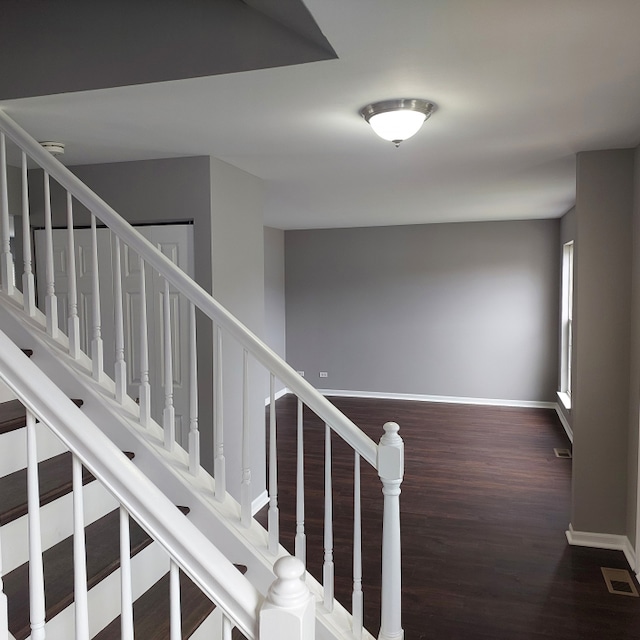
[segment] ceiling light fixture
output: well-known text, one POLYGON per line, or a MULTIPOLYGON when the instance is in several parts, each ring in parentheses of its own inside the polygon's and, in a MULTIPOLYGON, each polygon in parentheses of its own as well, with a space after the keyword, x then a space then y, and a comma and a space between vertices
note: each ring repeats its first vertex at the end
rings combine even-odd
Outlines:
POLYGON ((382 138, 391 141, 398 147, 400 143, 416 134, 435 109, 435 105, 427 100, 402 98, 369 104, 360 110, 360 114, 371 126, 376 134, 382 138))

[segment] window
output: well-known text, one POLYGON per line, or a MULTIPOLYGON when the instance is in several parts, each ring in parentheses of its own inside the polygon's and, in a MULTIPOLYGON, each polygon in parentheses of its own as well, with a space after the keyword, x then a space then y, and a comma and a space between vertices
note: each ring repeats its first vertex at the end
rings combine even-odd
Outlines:
POLYGON ((560 360, 561 364, 559 397, 567 409, 571 407, 572 367, 572 351, 573 337, 572 324, 573 302, 573 269, 574 243, 571 241, 563 245, 562 262, 562 290, 561 313, 561 345, 560 360))

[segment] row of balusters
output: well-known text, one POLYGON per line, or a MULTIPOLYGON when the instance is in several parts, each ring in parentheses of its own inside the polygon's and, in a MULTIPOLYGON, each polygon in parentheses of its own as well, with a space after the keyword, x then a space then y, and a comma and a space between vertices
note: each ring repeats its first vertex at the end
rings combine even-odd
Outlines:
MULTIPOLYGON (((214 390, 214 414, 213 418, 215 498, 222 502, 226 497, 223 413, 222 328, 214 323, 214 390)), ((121 260, 122 241, 113 231, 114 271, 115 367, 114 372, 115 398, 121 404, 127 396, 127 364, 125 360, 125 346, 121 260)), ((269 395, 268 516, 268 548, 274 556, 279 550, 275 374, 270 373, 269 395)), ((198 400, 196 314, 195 305, 189 300, 189 424, 188 447, 190 473, 197 475, 200 470, 200 438, 198 422, 198 400)), ((162 418, 165 448, 171 451, 175 442, 175 410, 173 404, 173 379, 170 285, 165 277, 163 298, 164 408, 162 418)), ((147 428, 151 421, 151 389, 149 379, 149 356, 145 262, 143 256, 138 256, 140 281, 139 335, 140 381, 139 386, 140 424, 147 428)), ((30 317, 36 314, 36 292, 32 255, 27 157, 23 150, 21 155, 23 255, 22 294, 24 310, 30 317)), ((331 427, 325 424, 325 506, 323 583, 324 589, 324 605, 330 612, 333 607, 334 584, 331 455, 331 427)), ((354 474, 354 519, 352 611, 354 635, 361 638, 363 618, 360 477, 360 455, 355 451, 354 474)), ((54 269, 50 177, 44 170, 45 260, 45 311, 47 332, 53 338, 57 337, 59 329, 54 269)), ((68 294, 68 324, 69 354, 76 359, 81 355, 74 233, 73 196, 67 190, 66 199, 69 289, 68 294)), ((249 415, 249 351, 243 349, 241 523, 248 528, 252 520, 249 415)), ((99 382, 103 375, 104 350, 102 336, 96 215, 91 213, 92 252, 92 336, 90 350, 93 377, 99 382)), ((2 234, 2 285, 5 292, 13 294, 15 287, 14 265, 10 245, 6 141, 4 134, 0 134, 0 230, 2 234)), ((304 529, 304 485, 303 402, 298 399, 297 432, 297 477, 295 555, 306 564, 306 541, 304 529)))

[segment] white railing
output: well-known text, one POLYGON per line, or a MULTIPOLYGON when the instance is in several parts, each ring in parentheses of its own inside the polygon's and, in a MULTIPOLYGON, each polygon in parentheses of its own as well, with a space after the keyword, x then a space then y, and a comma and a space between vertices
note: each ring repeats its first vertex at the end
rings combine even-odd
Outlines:
MULTIPOLYGON (((82 470, 83 466, 115 497, 120 506, 121 625, 123 638, 133 638, 133 598, 131 585, 130 518, 139 523, 155 542, 159 543, 169 556, 170 586, 171 639, 180 638, 180 589, 177 577, 181 568, 222 611, 228 627, 237 626, 248 639, 281 640, 283 627, 296 622, 305 633, 285 635, 286 640, 314 639, 314 627, 308 628, 308 617, 314 621, 314 599, 300 578, 305 568, 295 557, 274 566, 277 578, 265 600, 253 586, 189 520, 183 516, 160 490, 136 470, 133 464, 99 429, 4 333, 0 330, 0 376, 26 407, 27 486, 28 504, 30 637, 34 640, 45 639, 45 584, 43 574, 43 554, 40 520, 40 503, 36 433, 36 419, 53 431, 72 453, 74 608, 75 612, 74 639, 79 640, 89 639, 89 611, 87 601, 87 580, 82 470)), ((8 638, 7 601, 0 578, 0 638, 8 638)))
MULTIPOLYGON (((175 292, 189 308, 190 345, 184 349, 190 354, 189 372, 183 377, 192 381, 189 404, 188 437, 181 442, 189 451, 191 473, 200 474, 196 355, 213 361, 213 436, 214 496, 219 502, 226 499, 225 433, 222 406, 226 375, 223 353, 232 340, 241 346, 242 362, 237 364, 244 385, 239 402, 242 433, 239 500, 242 525, 248 526, 251 520, 252 471, 248 403, 250 394, 263 394, 261 389, 249 388, 249 365, 258 362, 269 374, 268 548, 275 557, 280 549, 277 466, 277 418, 275 390, 277 380, 298 398, 298 457, 295 555, 304 560, 306 556, 302 415, 306 406, 326 424, 324 569, 322 578, 327 610, 332 610, 334 589, 331 448, 332 432, 344 440, 355 451, 355 484, 360 485, 360 459, 375 467, 382 482, 383 516, 381 625, 379 639, 390 640, 402 639, 399 494, 403 473, 403 444, 396 425, 388 423, 378 445, 196 283, 183 272, 4 113, 0 109, 0 230, 2 237, 0 258, 2 289, 23 304, 25 312, 33 316, 32 299, 31 233, 23 233, 25 267, 22 296, 15 286, 14 265, 8 233, 9 227, 6 137, 18 146, 23 158, 22 172, 23 216, 29 215, 27 157, 44 171, 46 281, 38 288, 45 293, 41 305, 46 315, 46 328, 51 336, 69 331, 70 355, 77 357, 79 349, 74 351, 77 301, 74 281, 70 282, 68 328, 59 327, 52 236, 51 179, 66 192, 68 247, 73 248, 72 203, 74 199, 89 210, 91 217, 92 245, 90 269, 92 273, 92 304, 85 331, 92 339, 86 349, 93 362, 92 374, 97 380, 106 375, 115 379, 115 398, 121 403, 127 393, 139 401, 141 426, 148 426, 153 419, 164 426, 166 449, 174 447, 174 405, 171 370, 172 345, 170 293, 175 292), (125 379, 132 379, 133 363, 125 361, 123 321, 121 253, 126 249, 139 263, 138 320, 137 340, 138 388, 126 389, 125 379), (96 219, 110 230, 114 257, 113 280, 115 323, 114 345, 103 345, 98 254, 96 247, 96 219), (148 299, 147 290, 151 275, 162 282, 164 331, 159 330, 164 378, 159 389, 151 387, 150 372, 159 368, 150 364, 148 299), (194 316, 196 308, 212 321, 213 354, 203 354, 198 350, 194 316), (103 372, 103 359, 106 352, 114 353, 114 371, 103 372), (151 399, 162 396, 163 413, 153 415, 151 399)), ((363 616, 362 560, 360 556, 361 506, 358 493, 354 499, 353 595, 352 606, 354 637, 361 637, 363 616)), ((69 268, 65 277, 75 280, 75 271, 69 268)), ((70 265, 77 257, 68 248, 70 265)))

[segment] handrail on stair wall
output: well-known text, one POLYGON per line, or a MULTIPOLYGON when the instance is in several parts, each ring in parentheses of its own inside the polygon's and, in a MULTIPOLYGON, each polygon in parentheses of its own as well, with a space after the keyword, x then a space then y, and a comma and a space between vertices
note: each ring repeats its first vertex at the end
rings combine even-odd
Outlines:
POLYGON ((228 332, 263 365, 270 371, 349 444, 377 470, 377 444, 334 406, 311 385, 200 286, 180 269, 150 242, 139 233, 111 207, 98 196, 67 168, 39 145, 28 133, 0 109, 0 129, 43 169, 107 226, 125 243, 140 255, 190 301, 213 321, 228 332))

